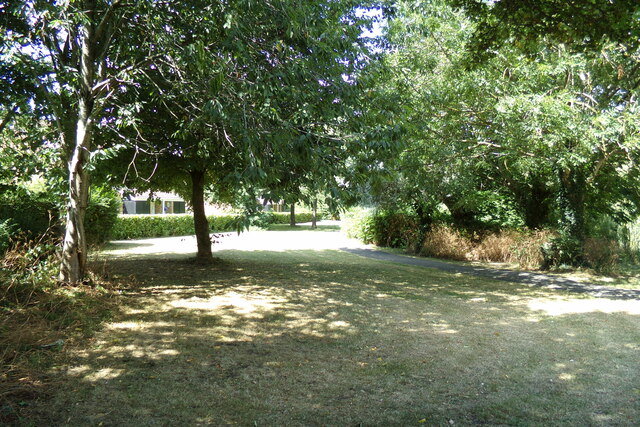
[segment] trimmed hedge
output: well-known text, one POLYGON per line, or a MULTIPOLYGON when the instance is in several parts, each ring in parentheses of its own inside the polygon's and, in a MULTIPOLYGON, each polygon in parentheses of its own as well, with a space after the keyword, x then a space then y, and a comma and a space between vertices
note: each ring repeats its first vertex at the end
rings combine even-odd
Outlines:
MULTIPOLYGON (((268 224, 290 224, 290 213, 286 212, 268 212, 261 215, 268 224)), ((311 222, 313 218, 313 213, 295 213, 296 223, 304 223, 311 222)), ((323 213, 318 212, 316 217, 317 221, 323 220, 323 213)))
MULTIPOLYGON (((192 214, 183 214, 179 215, 119 215, 111 231, 111 237, 116 240, 191 235, 195 234, 192 214)), ((211 232, 228 232, 237 230, 241 216, 233 214, 227 215, 217 215, 207 216, 211 232)), ((261 215, 253 221, 254 225, 265 226, 272 224, 289 224, 289 213, 283 212, 268 212, 261 215)), ((312 213, 298 213, 296 217, 296 223, 312 222, 312 213)), ((323 218, 319 212, 317 216, 318 221, 323 218)))
MULTIPOLYGON (((115 225, 112 232, 112 237, 117 240, 172 236, 191 235, 195 234, 193 219, 192 214, 186 214, 182 215, 120 215, 116 221, 115 225)), ((210 230, 216 232, 235 231, 238 219, 238 215, 216 215, 207 217, 209 224, 210 230)))

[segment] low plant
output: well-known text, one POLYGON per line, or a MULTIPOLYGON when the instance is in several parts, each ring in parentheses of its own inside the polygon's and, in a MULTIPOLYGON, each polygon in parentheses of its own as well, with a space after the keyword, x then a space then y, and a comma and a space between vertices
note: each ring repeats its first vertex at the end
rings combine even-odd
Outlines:
POLYGON ((50 230, 52 225, 56 223, 58 219, 58 208, 52 200, 49 194, 42 192, 33 192, 18 186, 0 186, 0 223, 10 221, 16 229, 28 234, 33 238, 42 234, 50 230))
MULTIPOLYGON (((290 213, 286 212, 268 212, 263 214, 263 216, 268 224, 290 224, 290 213)), ((313 218, 313 214, 309 212, 301 212, 299 213, 295 213, 295 219, 296 223, 301 223, 312 222, 313 218)), ((315 219, 319 221, 323 219, 323 213, 318 212, 315 219)))
MULTIPOLYGON (((190 235, 195 234, 194 224, 192 215, 188 214, 182 215, 119 215, 115 224, 112 233, 113 238, 117 240, 173 236, 190 235)), ((215 215, 206 217, 209 223, 210 230, 215 232, 230 231, 234 231, 237 227, 237 215, 215 215)))
POLYGON ((542 265, 544 261, 542 247, 554 237, 555 233, 549 230, 535 230, 533 231, 526 231, 518 233, 515 246, 512 249, 513 258, 512 262, 516 262, 520 268, 528 270, 537 269, 542 265))
POLYGON ((548 269, 556 267, 569 266, 579 266, 584 265, 583 243, 577 238, 565 232, 562 232, 551 239, 542 246, 543 261, 542 266, 543 269, 548 269))
POLYGON ((38 238, 32 238, 25 233, 12 237, 10 248, 0 257, 0 368, 0 396, 2 400, 0 407, 0 424, 21 425, 21 413, 30 400, 38 399, 48 384, 43 373, 61 351, 77 337, 91 335, 102 321, 110 315, 117 294, 111 284, 98 280, 97 276, 90 274, 90 280, 82 284, 61 286, 57 281, 59 261, 57 255, 59 242, 46 234, 38 238))
POLYGON ((112 232, 118 218, 118 213, 121 201, 118 193, 110 189, 98 187, 92 190, 85 216, 85 228, 88 244, 100 244, 106 242, 111 238, 112 232))
POLYGON ((13 221, 9 219, 4 220, 0 220, 0 255, 4 254, 9 248, 13 237, 16 234, 17 228, 13 221))
POLYGON ((553 237, 553 233, 547 230, 526 231, 510 230, 507 230, 487 235, 478 242, 473 252, 474 254, 473 259, 481 261, 514 263, 518 264, 521 269, 535 269, 540 267, 543 262, 542 246, 553 237))
POLYGON ((433 226, 425 235, 420 250, 420 255, 463 261, 472 259, 473 242, 459 231, 447 225, 441 224, 433 226))
POLYGON ((587 238, 584 243, 584 257, 587 264, 597 272, 602 273, 616 273, 619 265, 620 253, 620 246, 615 240, 603 238, 587 238))

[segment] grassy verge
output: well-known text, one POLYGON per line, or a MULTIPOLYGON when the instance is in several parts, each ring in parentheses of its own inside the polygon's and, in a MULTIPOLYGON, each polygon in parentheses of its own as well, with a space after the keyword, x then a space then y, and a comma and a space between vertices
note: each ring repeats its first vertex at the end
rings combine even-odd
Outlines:
POLYGON ((0 425, 29 424, 31 408, 47 397, 57 380, 47 373, 48 369, 63 360, 68 351, 85 344, 87 340, 113 313, 117 308, 117 290, 113 284, 105 282, 95 282, 91 285, 39 287, 30 287, 28 295, 23 295, 16 301, 16 295, 10 293, 12 285, 18 287, 8 277, 0 272, 0 281, 3 285, 0 312, 0 425))
POLYGON ((64 422, 69 425, 199 425, 203 424, 288 425, 633 425, 640 417, 640 374, 636 368, 640 339, 640 302, 594 299, 403 265, 383 263, 332 250, 264 251, 220 251, 218 264, 201 266, 186 259, 149 254, 144 259, 121 256, 109 262, 111 274, 122 279, 135 275, 139 282, 125 293, 121 312, 87 347, 79 349, 50 373, 61 383, 50 400, 31 411, 39 424, 64 422))

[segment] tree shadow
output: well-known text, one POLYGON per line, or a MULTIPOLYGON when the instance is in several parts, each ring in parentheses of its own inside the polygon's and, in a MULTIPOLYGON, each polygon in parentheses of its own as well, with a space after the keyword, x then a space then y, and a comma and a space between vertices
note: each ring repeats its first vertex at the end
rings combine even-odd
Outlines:
POLYGON ((221 250, 219 265, 195 265, 184 259, 112 259, 109 264, 114 274, 135 276, 139 282, 125 292, 122 312, 96 339, 94 343, 59 372, 66 385, 43 410, 54 423, 64 419, 71 425, 138 424, 276 424, 315 425, 338 424, 405 425, 427 418, 432 425, 447 424, 450 419, 457 424, 624 424, 640 415, 634 390, 640 378, 636 368, 640 326, 638 313, 628 303, 601 314, 598 306, 571 311, 589 297, 550 292, 518 284, 488 280, 411 266, 394 266, 335 251, 246 252, 221 250), (568 305, 564 311, 554 311, 554 300, 568 305))

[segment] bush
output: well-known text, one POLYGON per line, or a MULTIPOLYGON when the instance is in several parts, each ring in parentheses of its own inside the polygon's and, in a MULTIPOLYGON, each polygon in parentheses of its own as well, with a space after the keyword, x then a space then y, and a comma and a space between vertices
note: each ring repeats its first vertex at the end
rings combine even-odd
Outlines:
POLYGON ((35 193, 27 190, 21 187, 9 186, 3 186, 0 189, 0 222, 6 223, 10 221, 16 229, 28 234, 32 237, 39 236, 50 230, 51 226, 57 223, 58 217, 58 211, 55 205, 48 197, 47 193, 35 193))
POLYGON ((544 261, 543 252, 542 248, 553 238, 554 234, 552 231, 546 230, 536 230, 538 231, 520 233, 515 246, 512 250, 513 252, 514 258, 513 262, 517 262, 522 269, 538 269, 543 265, 544 261))
POLYGON ((587 264, 597 272, 604 273, 615 273, 618 266, 620 252, 620 248, 617 242, 613 239, 599 238, 586 238, 584 245, 584 257, 587 264))
POLYGON ((472 254, 473 244, 471 240, 463 235, 460 231, 456 230, 449 226, 440 224, 433 227, 426 233, 419 252, 421 255, 463 261, 472 259, 472 254))
POLYGON ((4 285, 0 290, 0 305, 4 307, 26 305, 39 293, 54 286, 56 282, 55 278, 58 271, 57 242, 44 236, 37 240, 29 239, 22 235, 25 238, 13 239, 11 248, 2 255, 0 270, 4 285))
POLYGON ((548 269, 553 267, 568 266, 579 266, 584 264, 583 245, 579 239, 565 233, 561 234, 553 238, 548 242, 543 245, 542 250, 543 258, 542 269, 548 269))
POLYGON ((342 231, 350 238, 354 238, 362 241, 367 244, 374 243, 375 239, 375 220, 374 222, 375 211, 363 208, 356 208, 344 213, 341 217, 342 221, 342 231))
POLYGON ((378 245, 399 248, 405 248, 414 246, 419 239, 419 226, 417 218, 407 214, 390 212, 379 212, 373 218, 374 243, 378 245))
MULTIPOLYGON (((117 240, 172 236, 191 235, 195 234, 193 216, 189 214, 182 215, 119 215, 113 228, 112 237, 117 240)), ((216 232, 233 231, 237 230, 238 216, 234 215, 216 215, 207 217, 210 230, 216 232)))
POLYGON ((636 263, 640 261, 640 219, 636 219, 635 221, 620 226, 618 230, 617 239, 621 245, 629 261, 636 263))
POLYGON ((480 241, 474 251, 475 255, 474 258, 481 261, 498 262, 514 262, 515 249, 517 245, 517 233, 510 231, 504 231, 499 233, 490 234, 480 241))
POLYGON ((0 257, 10 248, 12 238, 16 234, 17 228, 10 218, 6 220, 0 220, 0 257))
MULTIPOLYGON (((261 215, 264 219, 267 224, 290 224, 290 213, 286 212, 266 212, 261 215)), ((296 223, 303 223, 312 222, 313 218, 313 214, 308 212, 302 212, 300 213, 296 213, 295 216, 296 223)), ((318 212, 316 217, 317 221, 323 220, 323 213, 318 212)))
POLYGON ((88 244, 100 244, 108 241, 111 237, 112 231, 117 221, 121 202, 119 194, 113 190, 101 188, 97 188, 91 192, 88 206, 85 215, 85 231, 88 244))
POLYGON ((538 268, 543 264, 542 246, 550 240, 552 236, 552 232, 544 230, 531 232, 522 231, 509 230, 489 235, 480 240, 475 249, 473 259, 483 261, 517 263, 521 269, 533 269, 538 268))

